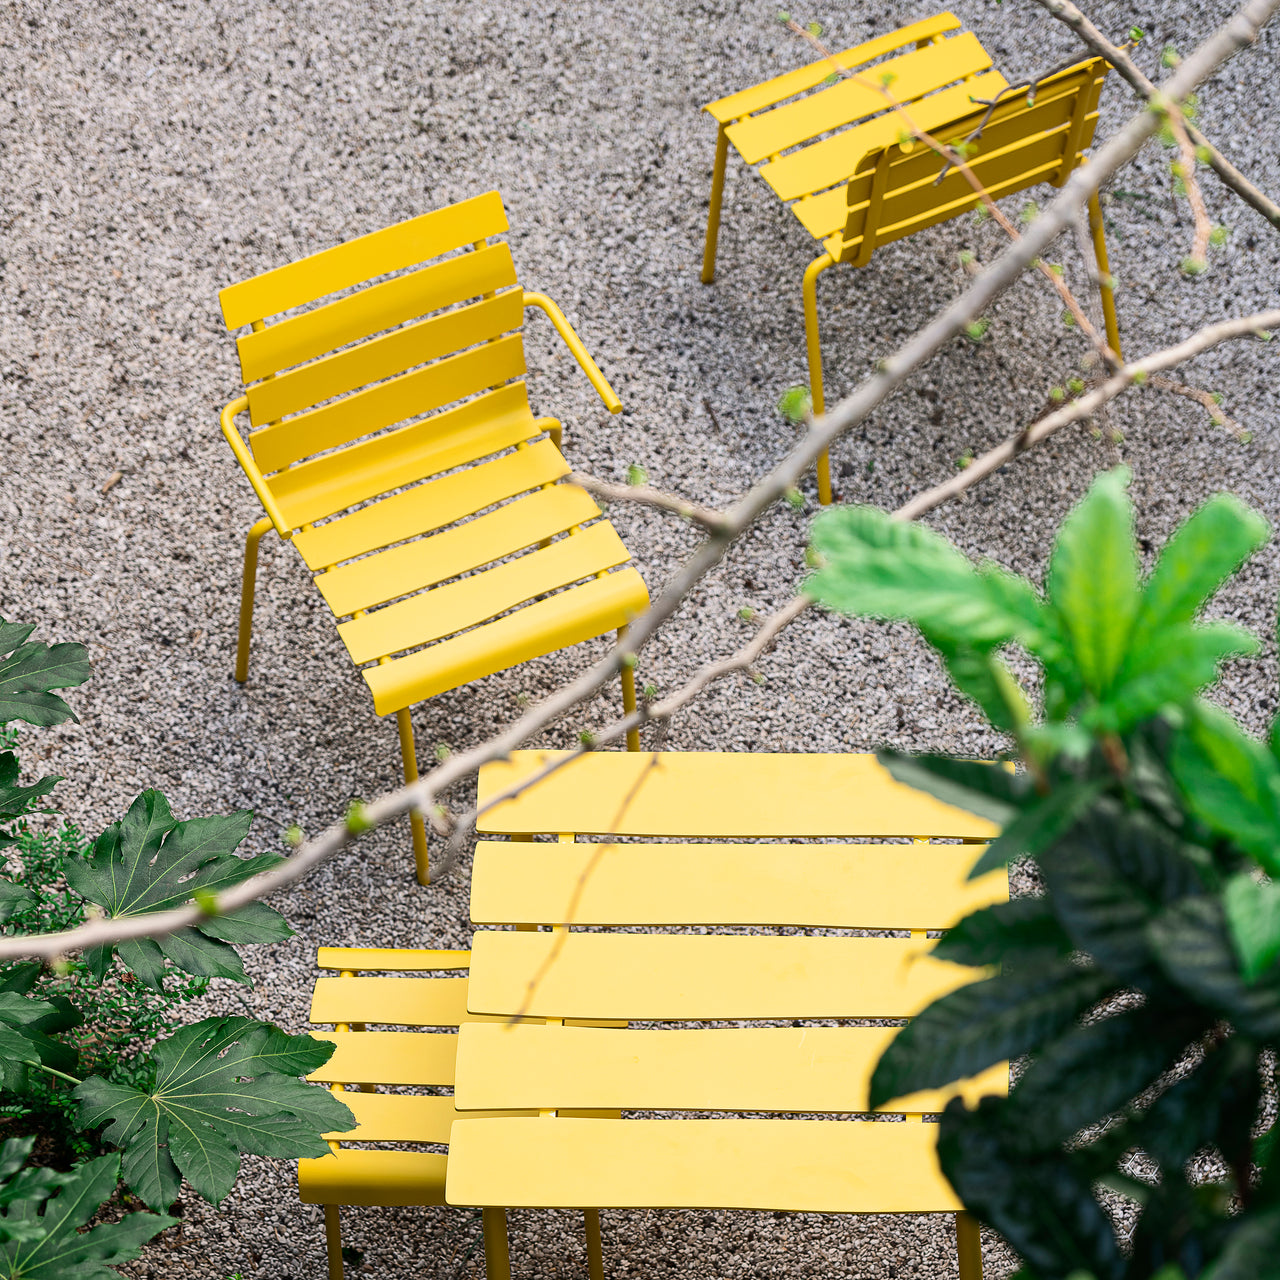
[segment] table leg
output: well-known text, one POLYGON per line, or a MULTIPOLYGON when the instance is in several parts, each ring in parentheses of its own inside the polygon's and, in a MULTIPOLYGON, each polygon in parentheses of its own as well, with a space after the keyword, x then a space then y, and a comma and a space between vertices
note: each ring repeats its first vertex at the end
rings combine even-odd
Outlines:
POLYGON ((511 1275, 510 1268, 506 1210, 502 1208, 485 1207, 482 1211, 486 1275, 487 1280, 510 1280, 511 1275))
POLYGON ((590 1280, 604 1280, 602 1240, 599 1209, 584 1209, 584 1216, 588 1269, 590 1280))

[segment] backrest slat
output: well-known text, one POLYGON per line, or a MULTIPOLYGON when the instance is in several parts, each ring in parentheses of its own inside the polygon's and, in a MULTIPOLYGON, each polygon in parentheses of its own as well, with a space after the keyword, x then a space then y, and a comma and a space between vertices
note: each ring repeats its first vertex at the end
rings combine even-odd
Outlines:
POLYGON ((514 285, 516 277, 508 246, 504 243, 461 254, 403 276, 398 276, 237 339, 243 379, 246 384, 327 353, 349 343, 397 326, 405 321, 448 306, 514 285))
POLYGON ((523 315, 523 292, 517 289, 420 321, 253 386, 247 392, 251 424, 256 427, 277 420, 311 406, 520 327, 523 315))
MULTIPOLYGON (((482 834, 599 833, 626 836, 675 836, 729 839, 748 837, 950 837, 990 839, 998 832, 994 824, 893 780, 872 754, 668 752, 655 753, 589 752, 517 796, 481 814, 476 827, 482 834)), ((563 753, 537 750, 513 752, 509 760, 486 765, 478 774, 480 807, 563 753)))
POLYGON ((507 230, 508 225, 499 192, 492 191, 339 245, 226 288, 219 295, 225 322, 231 329, 284 312, 380 275, 391 273, 507 230))

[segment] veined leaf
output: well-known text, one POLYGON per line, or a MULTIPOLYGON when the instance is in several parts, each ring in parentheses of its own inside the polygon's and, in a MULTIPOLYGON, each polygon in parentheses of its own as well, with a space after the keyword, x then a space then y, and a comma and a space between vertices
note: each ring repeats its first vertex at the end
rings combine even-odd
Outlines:
POLYGON ((1058 530, 1047 576, 1047 597, 1068 638, 1081 684, 1098 699, 1104 697, 1125 656, 1133 623, 1139 607, 1138 566, 1133 527, 1133 508, 1126 491, 1131 473, 1123 467, 1099 475, 1082 501, 1071 511, 1058 530))
POLYGON ((945 803, 966 810, 1001 826, 1015 816, 1018 804, 1028 789, 1027 779, 1002 767, 943 756, 913 756, 886 750, 878 753, 878 760, 896 781, 925 792, 945 803))
POLYGON ((1026 856, 1036 857, 1064 835, 1099 796, 1105 784, 1098 778, 1058 783, 1045 797, 1033 797, 1029 794, 1022 807, 1003 828, 971 870, 968 878, 972 880, 1018 858, 1026 856))
POLYGON ((214 1018, 184 1028, 155 1046, 155 1086, 148 1092, 93 1076, 73 1091, 80 1104, 79 1124, 88 1129, 105 1123, 104 1138, 123 1149, 122 1177, 150 1207, 167 1206, 176 1198, 183 1175, 198 1194, 216 1204, 226 1197, 236 1179, 242 1152, 288 1159, 329 1153, 321 1133, 353 1129, 355 1120, 349 1109, 327 1090, 296 1079, 322 1066, 333 1053, 332 1043, 288 1034, 271 1025, 240 1017, 214 1018))
POLYGON ((997 729, 1011 733, 1019 732, 1032 720, 1032 713, 1024 692, 1007 666, 996 654, 954 641, 948 637, 922 632, 926 640, 943 658, 952 681, 958 690, 973 701, 997 729))
POLYGON ((111 1265, 138 1258, 143 1244, 178 1220, 170 1217, 140 1212, 130 1213, 118 1222, 100 1224, 88 1232, 81 1231, 116 1188, 120 1165, 119 1156, 107 1155, 74 1166, 67 1174, 47 1169, 25 1169, 15 1174, 0 1191, 0 1279, 9 1280, 118 1280, 118 1274, 111 1265))
POLYGON ((0 878, 0 924, 4 923, 15 911, 33 901, 35 896, 30 889, 23 885, 17 884, 6 879, 0 878))
POLYGON ((63 999, 57 1002, 35 999, 16 991, 0 991, 0 1087, 16 1091, 25 1088, 28 1068, 34 1065, 43 1065, 66 1074, 75 1070, 79 1055, 74 1048, 51 1038, 55 1034, 79 1025, 83 1018, 63 999))
POLYGON ((1043 897, 1023 897, 990 906, 970 914, 948 930, 933 948, 932 955, 937 959, 975 966, 998 965, 1006 961, 1039 963, 1049 958, 1069 955, 1073 949, 1070 939, 1057 920, 1047 899, 1043 897))
POLYGON ((994 1064, 1027 1053, 1059 1033, 1115 985, 1108 976, 1055 959, 1014 973, 998 975, 963 987, 928 1006, 895 1037, 878 1062, 871 1082, 871 1107, 876 1108, 920 1090, 936 1088, 976 1074, 994 1064))
MULTIPOLYGON (((110 918, 122 918, 171 909, 189 903, 198 892, 218 892, 279 864, 280 857, 269 855, 241 858, 234 852, 248 832, 253 815, 248 811, 217 817, 176 821, 163 794, 147 790, 135 800, 124 819, 105 830, 85 859, 68 859, 65 870, 68 884, 84 898, 103 907, 110 918)), ((293 933, 280 914, 260 903, 226 918, 208 920, 160 939, 140 939, 120 944, 113 953, 148 985, 161 987, 166 959, 185 971, 201 976, 221 976, 247 982, 242 962, 230 941, 280 941, 293 933)), ((113 952, 100 949, 85 957, 95 973, 105 973, 113 952)))
POLYGON ((1264 518, 1230 494, 1218 494, 1202 505, 1167 541, 1145 586, 1141 605, 1133 627, 1131 645, 1133 654, 1145 653, 1154 644, 1159 649, 1169 628, 1192 622, 1205 603, 1254 551, 1268 540, 1269 528, 1264 518))
POLYGON ((1201 1280, 1276 1280, 1280 1275, 1280 1206, 1260 1210, 1233 1221, 1224 1249, 1201 1275, 1201 1280))
POLYGON ((58 644, 50 646, 43 643, 26 641, 34 627, 11 624, 0 618, 0 656, 0 674, 0 724, 19 720, 46 727, 76 718, 68 705, 51 691, 80 685, 89 679, 90 669, 85 648, 79 644, 58 644))
POLYGON ((1241 963, 1246 980, 1253 981, 1274 964, 1280 953, 1280 884, 1273 881, 1258 883, 1250 873, 1239 873, 1225 885, 1223 901, 1232 941, 1241 963))

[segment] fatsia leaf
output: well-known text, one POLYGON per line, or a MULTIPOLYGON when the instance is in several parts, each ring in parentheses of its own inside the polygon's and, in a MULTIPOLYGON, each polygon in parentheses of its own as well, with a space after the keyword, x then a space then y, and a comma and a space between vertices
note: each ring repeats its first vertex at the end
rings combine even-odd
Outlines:
POLYGON ((148 1092, 93 1076, 73 1091, 80 1104, 79 1124, 88 1129, 105 1123, 104 1138, 124 1150, 123 1177, 140 1197, 152 1208, 172 1203, 183 1175, 198 1194, 217 1204, 233 1186, 242 1152, 290 1159, 324 1155, 329 1149, 320 1134, 354 1128, 355 1120, 348 1108, 325 1089, 303 1083, 297 1077, 315 1070, 332 1056, 332 1043, 284 1033, 272 1025, 240 1017, 214 1018, 189 1026, 157 1044, 154 1055, 155 1084, 148 1092))
POLYGON ((1113 985, 1107 976, 1056 959, 1011 973, 1004 973, 960 988, 928 1006, 893 1039, 876 1066, 871 1083, 871 1108, 878 1108, 893 1100, 925 1089, 936 1088, 976 1074, 994 1064, 1032 1051, 1068 1027, 1113 985))
POLYGON ((1250 873, 1240 873, 1230 879, 1224 888, 1223 903, 1233 943, 1241 963, 1246 980, 1252 981, 1273 965, 1280 952, 1280 884, 1273 881, 1259 884, 1250 873))
POLYGON ((1074 664, 1082 686, 1100 700, 1106 693, 1123 660, 1139 605, 1138 562, 1133 527, 1133 508, 1126 492, 1131 474, 1123 467, 1099 475, 1085 496, 1062 523, 1057 534, 1047 576, 1047 597, 1070 643, 1074 664))
POLYGON ((27 813, 35 800, 51 792, 63 778, 49 774, 26 786, 19 785, 19 762, 14 752, 0 752, 0 822, 9 822, 27 813))
POLYGON ((877 508, 854 506, 829 509, 814 520, 811 540, 824 565, 807 579, 803 590, 829 607, 853 615, 912 621, 928 636, 944 637, 980 649, 990 649, 1016 639, 1028 644, 1037 633, 1040 603, 1032 585, 991 564, 978 568, 944 538, 917 522, 895 520, 877 508))
POLYGON ((1185 730, 1177 735, 1169 758, 1170 770, 1190 811, 1211 830, 1228 837, 1253 857, 1272 877, 1280 873, 1280 762, 1269 750, 1242 730, 1231 716, 1207 703, 1197 702, 1190 708, 1185 730))
POLYGON ((9 1183, 19 1194, 0 1193, 0 1200, 8 1200, 0 1214, 0 1279, 16 1280, 119 1280, 111 1264, 137 1259, 145 1242, 178 1221, 174 1218, 142 1212, 129 1213, 118 1222, 100 1224, 87 1232, 81 1230, 116 1188, 120 1166, 119 1156, 109 1155, 75 1165, 67 1174, 46 1170, 23 1170, 9 1183), (38 1179, 25 1177, 35 1172, 43 1176, 38 1179))
POLYGON ((0 724, 19 720, 46 727, 76 718, 66 702, 50 691, 82 685, 91 675, 85 647, 79 644, 57 644, 50 646, 41 642, 26 642, 32 628, 7 623, 0 619, 0 654, 8 655, 0 658, 0 724))
POLYGON ((1202 607, 1253 552, 1268 540, 1269 528, 1266 519, 1230 494, 1218 494, 1202 505, 1167 541, 1145 586, 1139 610, 1134 622, 1131 640, 1133 654, 1147 652, 1152 645, 1158 650, 1170 628, 1193 621, 1202 607))
MULTIPOLYGON (((276 865, 282 860, 272 854, 241 858, 234 852, 248 832, 253 816, 248 810, 224 816, 176 821, 163 794, 147 790, 134 801, 124 819, 108 828, 85 858, 68 858, 64 869, 69 884, 77 893, 102 907, 110 918, 125 918, 182 906, 199 893, 217 893, 276 865)), ((210 919, 160 939, 141 939, 119 945, 114 952, 146 984, 158 988, 162 983, 165 960, 196 976, 227 977, 247 982, 243 964, 229 941, 280 941, 293 933, 282 917, 264 904, 253 904, 242 918, 239 912, 225 919, 210 919)), ((86 958, 95 974, 105 974, 112 953, 101 949, 86 958)))

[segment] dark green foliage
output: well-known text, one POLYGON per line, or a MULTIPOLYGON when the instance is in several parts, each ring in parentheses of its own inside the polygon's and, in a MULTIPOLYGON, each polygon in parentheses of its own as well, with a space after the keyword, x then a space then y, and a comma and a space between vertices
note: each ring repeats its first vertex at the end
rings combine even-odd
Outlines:
POLYGON ((894 777, 1003 825, 974 874, 1023 856, 1034 858, 1045 893, 972 913, 937 944, 938 956, 1000 971, 937 1001, 897 1035, 873 1074, 871 1105, 974 1074, 1007 1057, 1029 1059, 1013 1092, 969 1110, 953 1101, 940 1123, 940 1163, 967 1207, 1005 1236, 1025 1261, 1024 1280, 1063 1280, 1077 1272, 1103 1280, 1219 1280, 1280 1275, 1280 1160, 1273 1160, 1275 1129, 1254 1140, 1280 1039, 1280 887, 1263 877, 1280 875, 1280 721, 1264 745, 1200 696, 1226 658, 1255 652, 1254 638, 1229 624, 1199 619, 1206 600, 1268 535, 1262 519, 1226 495, 1210 500, 1175 533, 1143 580, 1123 469, 1101 476, 1059 530, 1042 590, 991 565, 974 565, 937 535, 868 509, 834 510, 815 521, 814 544, 823 560, 806 588, 826 604, 853 613, 912 621, 938 652, 955 681, 1014 742, 1020 772, 943 758, 882 756, 894 777), (1131 1249, 1121 1249, 1097 1198, 1104 1185, 1142 1206, 1131 1249), (1012 645, 1039 661, 1043 674, 1041 716, 1013 680, 1000 651, 1012 645), (1203 1185, 1188 1173, 1189 1160, 1211 1149, 1229 1172, 1226 1183, 1203 1185), (1137 1181, 1120 1170, 1136 1149, 1155 1163, 1158 1179, 1137 1181))

